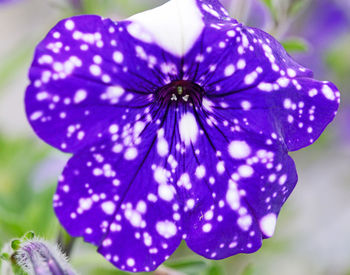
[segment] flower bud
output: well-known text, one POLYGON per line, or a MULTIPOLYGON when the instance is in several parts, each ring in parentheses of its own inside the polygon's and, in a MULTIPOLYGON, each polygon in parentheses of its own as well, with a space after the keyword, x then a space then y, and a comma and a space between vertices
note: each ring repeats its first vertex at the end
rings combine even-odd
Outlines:
POLYGON ((59 248, 45 241, 38 238, 28 239, 22 242, 17 250, 15 254, 15 258, 18 265, 26 272, 30 275, 75 275, 76 273, 70 266, 67 261, 67 259, 60 250, 59 248))

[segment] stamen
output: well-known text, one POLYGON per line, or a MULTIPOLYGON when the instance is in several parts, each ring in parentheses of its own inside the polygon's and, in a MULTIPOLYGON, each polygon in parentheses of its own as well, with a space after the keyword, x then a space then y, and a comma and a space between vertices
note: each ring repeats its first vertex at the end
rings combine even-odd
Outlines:
POLYGON ((202 87, 195 83, 190 81, 178 80, 180 81, 175 81, 156 90, 156 95, 155 97, 157 102, 162 102, 162 104, 167 104, 172 101, 175 101, 183 103, 193 103, 197 106, 202 106, 202 99, 205 91, 202 87))

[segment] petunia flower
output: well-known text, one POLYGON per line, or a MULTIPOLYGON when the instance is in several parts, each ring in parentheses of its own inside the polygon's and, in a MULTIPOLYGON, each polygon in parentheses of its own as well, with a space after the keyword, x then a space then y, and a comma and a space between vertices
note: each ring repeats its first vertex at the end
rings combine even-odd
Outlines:
POLYGON ((82 236, 86 241, 98 246, 98 252, 118 268, 134 272, 154 270, 174 252, 182 240, 195 252, 207 258, 220 259, 240 253, 251 253, 261 248, 262 240, 273 235, 279 211, 297 183, 295 165, 287 153, 312 144, 336 114, 339 102, 339 93, 333 83, 312 80, 312 72, 293 61, 274 38, 259 29, 246 27, 230 17, 217 0, 171 0, 162 6, 133 16, 126 20, 118 22, 92 15, 73 17, 59 22, 38 46, 29 75, 31 83, 26 92, 25 102, 28 119, 37 135, 46 142, 62 151, 73 154, 60 177, 54 200, 54 208, 59 221, 72 236, 82 236))

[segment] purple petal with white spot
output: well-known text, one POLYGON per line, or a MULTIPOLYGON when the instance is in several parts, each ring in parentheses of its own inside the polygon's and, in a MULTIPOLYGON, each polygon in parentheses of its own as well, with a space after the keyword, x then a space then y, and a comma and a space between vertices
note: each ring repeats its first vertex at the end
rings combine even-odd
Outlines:
POLYGON ((229 17, 217 0, 172 0, 160 7, 134 16, 125 21, 116 22, 96 16, 81 16, 63 20, 55 26, 37 48, 30 74, 31 83, 26 92, 26 111, 33 129, 43 140, 62 151, 74 153, 60 179, 54 201, 55 214, 71 235, 80 236, 99 247, 98 251, 118 268, 130 271, 151 271, 167 259, 183 238, 195 252, 208 258, 219 259, 239 253, 251 253, 260 248, 262 239, 272 237, 280 209, 292 191, 297 181, 295 166, 288 152, 308 145, 315 141, 334 116, 339 105, 339 93, 333 83, 312 80, 312 72, 293 61, 276 40, 260 30, 246 27, 229 17))
MULTIPOLYGON (((137 112, 151 105, 152 91, 162 83, 156 56, 160 52, 150 45, 144 45, 143 49, 138 42, 127 33, 125 23, 116 23, 98 16, 79 16, 62 21, 56 25, 39 45, 36 52, 30 73, 31 84, 27 90, 26 97, 27 115, 32 126, 38 135, 53 146, 67 152, 75 152, 87 145, 97 141, 103 135, 114 120, 120 121, 115 127, 119 127, 128 122, 129 111, 137 112), (144 56, 147 49, 148 56, 144 56)), ((169 60, 173 59, 169 55, 169 60)))
MULTIPOLYGON (((169 178, 168 173, 163 167, 167 160, 157 154, 165 155, 167 146, 159 142, 166 142, 160 130, 157 135, 156 124, 142 125, 139 120, 130 130, 131 136, 135 137, 134 144, 120 149, 123 145, 111 142, 108 138, 86 151, 76 154, 69 162, 60 181, 56 195, 54 204, 56 215, 72 236, 83 236, 85 240, 99 246, 98 251, 119 268, 124 270, 133 271, 153 270, 173 253, 182 239, 182 225, 179 212, 178 196, 169 178), (144 127, 148 127, 144 134, 139 133, 144 127), (154 148, 158 146, 158 153, 154 148)), ((130 135, 120 138, 125 142, 130 135)), ((129 130, 124 129, 124 133, 129 130)))

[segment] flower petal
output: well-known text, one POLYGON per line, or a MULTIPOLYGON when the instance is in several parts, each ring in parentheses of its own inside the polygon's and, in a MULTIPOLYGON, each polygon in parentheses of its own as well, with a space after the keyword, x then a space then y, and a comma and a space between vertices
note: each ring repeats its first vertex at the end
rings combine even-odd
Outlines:
POLYGON ((264 134, 266 143, 270 143, 274 140, 278 140, 290 151, 297 150, 313 143, 321 134, 325 128, 335 117, 339 104, 339 99, 340 95, 335 85, 329 82, 323 82, 308 78, 286 79, 282 81, 279 79, 274 82, 265 82, 260 84, 256 87, 234 94, 223 97, 212 96, 208 95, 208 101, 210 102, 212 111, 221 119, 226 118, 235 118, 239 126, 250 132, 258 134, 264 134))
POLYGON ((168 52, 178 57, 182 57, 189 52, 200 36, 205 25, 209 22, 213 23, 232 22, 236 22, 235 20, 228 17, 228 13, 217 0, 210 1, 194 0, 172 0, 157 8, 134 15, 128 19, 132 22, 127 28, 130 34, 141 41, 148 43, 155 43, 168 52))
MULTIPOLYGON (((127 125, 122 130, 116 141, 113 134, 106 134, 99 143, 76 154, 69 162, 63 173, 55 197, 54 205, 56 214, 62 224, 72 236, 83 236, 85 240, 99 246, 98 251, 119 268, 130 271, 148 271, 153 270, 173 253, 182 239, 182 226, 178 195, 172 183, 176 175, 174 170, 177 165, 175 158, 171 156, 175 146, 169 142, 171 138, 169 130, 165 133, 163 126, 172 129, 173 120, 161 121, 159 125, 155 123, 151 123, 144 118, 127 125)), ((165 117, 167 110, 163 110, 160 117, 165 117)))
POLYGON ((278 79, 302 77, 312 77, 312 72, 295 62, 286 52, 283 48, 273 37, 262 31, 253 28, 249 28, 234 22, 227 22, 223 23, 211 24, 207 23, 202 33, 200 38, 189 53, 185 56, 184 71, 184 77, 190 79, 203 86, 208 94, 217 94, 221 96, 242 91, 257 86, 263 82, 272 82, 278 79))
POLYGON ((169 82, 177 71, 177 60, 165 53, 160 55, 160 49, 156 46, 142 43, 130 36, 126 30, 127 22, 116 23, 108 19, 103 19, 98 16, 79 16, 61 21, 55 26, 37 48, 30 73, 31 83, 27 90, 25 99, 27 115, 32 126, 38 135, 47 142, 58 149, 69 152, 75 152, 81 148, 98 140, 108 130, 108 126, 112 120, 117 120, 120 128, 127 122, 126 117, 132 112, 137 113, 151 104, 152 94, 157 87, 162 86, 169 82))
POLYGON ((128 19, 132 22, 128 27, 129 33, 136 38, 148 43, 156 43, 162 48, 175 56, 182 57, 194 44, 202 31, 204 25, 200 11, 198 8, 195 0, 172 0, 161 6, 151 10, 137 14, 128 19))
POLYGON ((281 144, 285 144, 290 151, 299 149, 309 145, 315 141, 326 127, 333 119, 339 106, 339 99, 340 95, 335 85, 329 82, 321 82, 311 78, 312 72, 296 63, 273 37, 257 29, 245 27, 239 24, 228 23, 206 25, 200 39, 185 58, 184 69, 184 78, 196 82, 205 89, 207 98, 203 105, 207 105, 222 118, 242 118, 239 125, 249 131, 265 134, 267 140, 280 138, 281 144))
MULTIPOLYGON (((220 259, 239 253, 250 253, 260 249, 262 238, 272 237, 279 211, 298 181, 294 164, 279 141, 275 141, 266 145, 264 135, 246 132, 232 121, 219 121, 217 117, 211 114, 206 118, 198 113, 197 120, 201 133, 195 144, 191 142, 192 153, 187 151, 185 164, 186 178, 191 188, 184 191, 184 221, 186 236, 186 241, 189 247, 199 254, 207 258, 220 259)), ((181 195, 181 189, 177 192, 181 195)))

